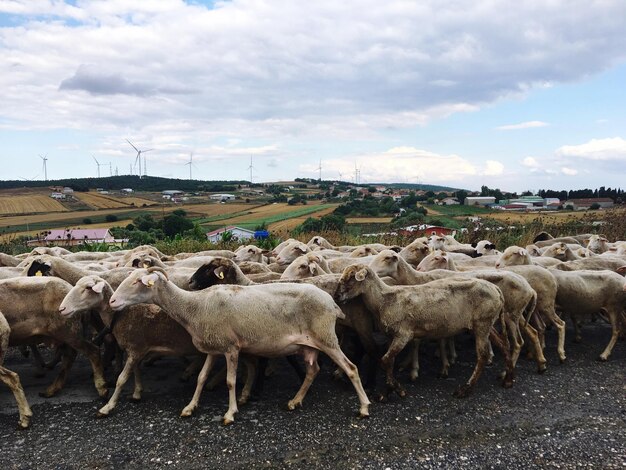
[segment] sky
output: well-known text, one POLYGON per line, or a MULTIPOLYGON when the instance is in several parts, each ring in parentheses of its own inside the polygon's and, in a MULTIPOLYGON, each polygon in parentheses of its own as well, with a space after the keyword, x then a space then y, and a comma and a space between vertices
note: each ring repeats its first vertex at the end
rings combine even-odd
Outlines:
POLYGON ((624 0, 531 0, 516 2, 493 0, 350 1, 250 0, 217 1, 131 0, 0 0, 0 179, 45 179, 41 157, 46 157, 48 179, 138 173, 135 147, 144 150, 148 176, 190 178, 209 180, 250 180, 261 182, 320 177, 352 181, 358 167, 361 183, 398 182, 436 184, 475 190, 483 185, 508 191, 610 187, 626 187, 626 8, 624 0))

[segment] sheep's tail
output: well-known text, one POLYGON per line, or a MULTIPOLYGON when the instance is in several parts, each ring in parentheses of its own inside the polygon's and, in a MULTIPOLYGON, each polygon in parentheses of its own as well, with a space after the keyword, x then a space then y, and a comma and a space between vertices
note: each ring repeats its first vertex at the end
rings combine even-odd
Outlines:
POLYGON ((532 316, 535 311, 537 303, 537 294, 535 291, 534 294, 531 300, 528 304, 526 308, 526 313, 524 327, 528 325, 530 320, 532 316))

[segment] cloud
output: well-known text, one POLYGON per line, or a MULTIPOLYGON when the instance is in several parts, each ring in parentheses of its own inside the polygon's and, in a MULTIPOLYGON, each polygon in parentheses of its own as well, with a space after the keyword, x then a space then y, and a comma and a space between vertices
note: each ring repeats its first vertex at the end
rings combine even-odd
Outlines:
POLYGON ((570 176, 574 176, 578 174, 578 170, 569 168, 567 167, 563 167, 562 166, 561 171, 564 175, 570 176))
POLYGON ((526 157, 522 162, 523 165, 530 168, 538 168, 539 166, 539 162, 533 157, 526 157))
POLYGON ((501 162, 491 160, 487 160, 485 168, 483 174, 487 176, 498 176, 503 174, 504 170, 504 166, 501 162))
MULTIPOLYGON (((373 182, 392 182, 396 181, 413 182, 458 183, 471 176, 478 175, 479 171, 476 166, 466 159, 454 154, 444 155, 412 147, 395 147, 383 152, 369 154, 355 155, 351 158, 322 160, 322 168, 323 177, 338 178, 340 172, 344 180, 354 180, 355 166, 360 170, 360 181, 364 183, 373 182)), ((299 167, 300 172, 312 175, 318 174, 318 165, 312 164, 306 164, 299 167)))
POLYGON ((593 139, 586 143, 578 145, 568 145, 560 147, 556 151, 557 156, 567 159, 572 159, 572 158, 584 160, 608 162, 615 161, 622 161, 626 160, 626 140, 619 137, 613 137, 615 138, 593 139))
POLYGON ((546 127, 551 124, 541 121, 529 121, 523 122, 518 124, 506 125, 496 127, 497 130, 516 130, 533 128, 546 127))

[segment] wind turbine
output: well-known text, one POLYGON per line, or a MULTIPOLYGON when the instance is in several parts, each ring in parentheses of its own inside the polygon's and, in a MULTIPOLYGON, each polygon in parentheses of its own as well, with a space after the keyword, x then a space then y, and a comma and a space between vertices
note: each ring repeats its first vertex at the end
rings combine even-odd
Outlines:
POLYGON ((105 166, 105 164, 100 164, 93 154, 92 157, 97 164, 97 170, 98 178, 100 178, 100 166, 105 166))
POLYGON ((321 158, 319 162, 319 167, 316 169, 319 170, 319 182, 321 183, 322 180, 321 175, 322 169, 321 158))
POLYGON ((109 161, 110 176, 113 176, 112 165, 111 161, 110 163, 109 161))
POLYGON ((48 180, 47 175, 47 163, 46 163, 48 159, 47 156, 43 157, 40 155, 39 155, 40 157, 43 161, 43 168, 45 177, 45 181, 47 181, 48 180))
MULTIPOLYGON (((139 165, 138 166, 138 174, 141 178, 142 174, 142 170, 141 165, 142 165, 141 158, 141 154, 144 153, 151 151, 152 149, 141 150, 139 149, 127 139, 126 140, 137 152, 137 156, 135 162, 135 166, 139 165)), ((144 156, 144 168, 145 166, 145 154, 144 156)), ((131 172, 132 174, 132 169, 131 172)))
POLYGON ((194 164, 193 163, 193 152, 190 153, 189 161, 185 163, 185 165, 189 165, 189 179, 192 180, 192 166, 196 166, 196 168, 198 167, 194 164))
POLYGON ((253 170, 254 168, 252 164, 252 156, 250 156, 250 164, 248 168, 248 169, 250 172, 250 182, 252 185, 252 180, 253 170))

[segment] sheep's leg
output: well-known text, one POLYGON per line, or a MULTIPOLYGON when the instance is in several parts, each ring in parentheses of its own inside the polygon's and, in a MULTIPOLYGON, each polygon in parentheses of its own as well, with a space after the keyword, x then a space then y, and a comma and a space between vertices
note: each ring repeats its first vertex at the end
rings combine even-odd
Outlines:
MULTIPOLYGON (((544 319, 543 312, 536 312, 533 316, 536 324, 534 326, 537 331, 539 335, 541 346, 543 350, 545 347, 545 332, 547 328, 546 323, 544 319)), ((552 315, 559 318, 553 310, 552 315)), ((551 316, 548 315, 548 318, 554 323, 551 316)))
POLYGON ((406 345, 412 338, 412 336, 407 334, 400 334, 394 336, 388 349, 384 356, 381 358, 382 365, 386 372, 387 396, 394 390, 401 397, 405 396, 406 392, 394 376, 394 362, 397 355, 406 345))
POLYGON ((83 343, 81 348, 77 348, 86 355, 92 367, 93 373, 94 384, 98 393, 101 398, 105 398, 108 394, 108 390, 106 384, 99 348, 92 343, 83 343))
POLYGON ((268 358, 260 357, 257 361, 257 368, 253 387, 251 396, 253 400, 259 398, 263 391, 266 374, 266 369, 268 365, 268 358))
POLYGON ((453 365, 456 363, 457 355, 455 347, 455 341, 454 337, 451 337, 447 339, 447 343, 449 351, 450 360, 450 364, 453 365))
POLYGON ((189 378, 201 369, 204 359, 202 356, 197 356, 189 363, 184 371, 181 375, 179 379, 180 381, 187 382, 189 378))
POLYGON ((408 356, 410 359, 410 377, 411 381, 416 381, 419 375, 419 350, 421 339, 415 339, 411 342, 412 346, 412 350, 408 356))
POLYGON ((480 376, 489 358, 490 343, 487 332, 482 332, 476 331, 475 334, 476 352, 477 356, 477 362, 473 372, 468 381, 454 392, 454 396, 461 398, 466 397, 472 390, 476 382, 480 376))
POLYGON ((131 401, 138 402, 141 400, 142 396, 143 388, 141 376, 140 366, 140 362, 137 362, 133 368, 133 373, 135 385, 133 393, 130 399, 131 401))
POLYGON ((557 350, 559 357, 561 364, 566 360, 565 345, 566 324, 564 320, 559 317, 556 312, 553 308, 541 312, 557 329, 558 337, 557 350))
POLYGON ((507 332, 503 334, 508 334, 509 336, 511 347, 511 359, 514 366, 516 365, 517 361, 522 349, 524 342, 519 326, 518 322, 513 321, 507 314, 505 321, 507 325, 507 332))
POLYGON ((46 365, 45 361, 42 356, 37 345, 34 344, 29 347, 32 352, 32 362, 36 369, 34 375, 36 377, 43 377, 45 374, 45 369, 46 365))
POLYGON ((19 419, 19 426, 24 429, 29 428, 30 418, 32 417, 32 413, 24 393, 18 374, 4 367, 0 366, 0 380, 8 386, 13 393, 17 403, 20 418, 19 419))
POLYGON ((197 408, 200 396, 209 374, 214 363, 214 359, 215 359, 213 355, 208 354, 205 360, 205 362, 198 376, 196 388, 194 394, 190 403, 185 407, 181 413, 181 417, 188 417, 192 415, 193 411, 197 408))
POLYGON ((495 344, 504 356, 505 364, 505 371, 503 375, 502 382, 503 387, 509 388, 513 385, 514 375, 514 370, 515 368, 512 362, 510 351, 510 347, 506 335, 506 331, 502 334, 498 333, 495 328, 491 328, 489 335, 489 339, 495 344))
POLYGON ((238 403, 239 405, 243 405, 247 403, 250 398, 252 387, 254 383, 257 372, 257 360, 249 356, 244 356, 243 358, 246 370, 246 378, 238 403))
POLYGON ((289 410, 293 410, 297 407, 302 406, 302 402, 308 391, 313 381, 319 372, 320 369, 317 360, 318 354, 318 350, 313 348, 305 347, 303 351, 303 355, 306 369, 306 375, 303 380, 302 385, 292 400, 289 401, 287 406, 289 410))
POLYGON ((575 335, 574 342, 578 343, 582 343, 581 327, 580 323, 577 318, 574 315, 570 315, 574 327, 575 335))
POLYGON ((447 378, 448 376, 450 364, 448 358, 446 347, 446 339, 440 339, 438 343, 439 347, 440 356, 442 364, 442 367, 439 374, 439 378, 447 378))
POLYGON ((226 425, 231 424, 234 420, 234 416, 238 411, 236 396, 236 380, 239 350, 234 350, 224 354, 227 365, 227 376, 226 381, 229 392, 229 408, 223 418, 223 424, 226 425))
MULTIPOLYGON (((519 321, 525 323, 523 326, 525 333, 529 339, 534 349, 535 353, 535 357, 537 364, 538 369, 538 373, 543 373, 546 369, 546 360, 539 339, 537 332, 530 324, 526 323, 522 320, 519 321)), ((514 367, 515 366, 516 362, 513 362, 514 367)))
POLYGON ((77 353, 75 349, 66 345, 60 346, 63 350, 61 367, 59 373, 51 385, 43 392, 39 392, 40 397, 49 398, 53 396, 63 388, 70 370, 76 357, 77 353))
POLYGON ((620 333, 620 322, 619 313, 613 310, 607 312, 610 322, 612 326, 612 335, 610 340, 606 348, 600 355, 598 359, 602 361, 607 361, 619 337, 620 333))
POLYGON ((381 357, 381 353, 374 339, 373 330, 374 330, 371 316, 364 312, 360 306, 355 308, 353 306, 349 311, 349 313, 354 330, 357 334, 359 341, 369 357, 368 369, 366 376, 366 387, 373 389, 376 387, 376 376, 378 368, 378 364, 381 357))
POLYGON ((137 359, 133 354, 129 354, 124 367, 117 379, 115 389, 107 404, 100 409, 97 414, 97 418, 102 418, 107 417, 116 406, 124 386, 128 380, 132 371, 137 363, 137 359))
POLYGON ((330 347, 323 345, 319 345, 319 349, 327 355, 343 370, 352 383, 359 398, 360 404, 359 417, 365 417, 369 416, 368 407, 370 403, 361 383, 357 367, 351 362, 348 359, 338 346, 330 347))

